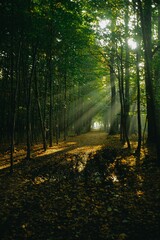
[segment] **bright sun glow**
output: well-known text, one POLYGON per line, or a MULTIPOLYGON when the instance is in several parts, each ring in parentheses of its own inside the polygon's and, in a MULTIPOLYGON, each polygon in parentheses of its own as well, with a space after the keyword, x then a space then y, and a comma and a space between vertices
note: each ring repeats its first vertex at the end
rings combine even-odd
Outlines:
POLYGON ((132 48, 130 49, 134 49, 133 50, 137 48, 137 43, 131 38, 128 39, 128 45, 132 48))
POLYGON ((108 19, 104 20, 100 20, 99 22, 99 26, 102 30, 106 28, 106 27, 110 22, 110 20, 106 20, 108 19))

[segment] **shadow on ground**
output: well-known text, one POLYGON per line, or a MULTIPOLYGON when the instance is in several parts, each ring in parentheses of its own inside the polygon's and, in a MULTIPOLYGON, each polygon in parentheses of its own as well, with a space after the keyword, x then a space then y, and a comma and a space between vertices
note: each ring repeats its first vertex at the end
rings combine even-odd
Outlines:
POLYGON ((91 239, 121 240, 126 239, 133 240, 159 240, 160 233, 159 229, 160 219, 160 214, 158 210, 160 207, 160 181, 159 177, 160 171, 150 158, 147 165, 143 160, 138 166, 134 164, 137 160, 132 153, 125 149, 108 146, 95 152, 91 151, 74 152, 66 151, 52 155, 47 158, 42 156, 29 162, 23 161, 16 165, 14 174, 11 177, 6 170, 1 171, 0 182, 1 193, 0 194, 0 231, 2 240, 15 240, 19 239, 28 240, 60 240, 91 239))

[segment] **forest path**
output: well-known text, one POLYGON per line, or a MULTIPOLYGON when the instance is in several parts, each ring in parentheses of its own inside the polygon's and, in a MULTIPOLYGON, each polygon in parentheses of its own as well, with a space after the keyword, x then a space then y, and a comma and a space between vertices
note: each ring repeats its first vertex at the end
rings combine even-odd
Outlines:
MULTIPOLYGON (((160 169, 155 165, 154 160, 147 158, 142 154, 142 160, 141 164, 135 165, 129 163, 136 162, 136 156, 130 151, 120 144, 119 136, 110 136, 103 132, 92 132, 78 136, 69 137, 66 142, 63 141, 44 152, 41 145, 34 146, 32 150, 32 158, 29 162, 24 159, 26 150, 17 148, 15 154, 15 160, 20 163, 14 165, 14 173, 10 175, 8 169, 1 169, 0 174, 0 234, 2 240, 15 240, 19 239, 30 240, 54 240, 92 239, 107 240, 139 240, 143 239, 148 240, 159 240, 160 233, 159 229, 160 221, 160 212, 156 210, 160 208, 160 169), (22 154, 22 161, 18 155, 18 154, 22 154)), ((10 154, 6 153, 6 157, 10 154)))
POLYGON ((101 149, 107 144, 108 138, 107 133, 100 131, 92 131, 78 136, 70 137, 68 138, 67 142, 71 142, 74 141, 75 145, 74 144, 74 149, 68 152, 77 153, 75 154, 82 153, 89 153, 94 152, 101 149))
MULTIPOLYGON (((66 141, 60 140, 58 144, 54 143, 52 147, 48 147, 47 151, 43 151, 42 144, 37 144, 33 146, 32 145, 31 157, 34 159, 38 159, 53 158, 53 157, 58 155, 59 156, 66 154, 73 155, 84 155, 93 154, 97 151, 101 149, 105 146, 112 147, 117 147, 121 148, 122 146, 118 139, 120 137, 116 136, 109 136, 106 132, 100 131, 93 131, 77 136, 69 136, 66 141)), ((26 154, 26 147, 23 145, 19 145, 15 147, 14 158, 14 164, 18 164, 19 163, 25 158, 26 154)), ((10 164, 10 151, 8 151, 4 153, 0 153, 0 169, 8 168, 10 164)))

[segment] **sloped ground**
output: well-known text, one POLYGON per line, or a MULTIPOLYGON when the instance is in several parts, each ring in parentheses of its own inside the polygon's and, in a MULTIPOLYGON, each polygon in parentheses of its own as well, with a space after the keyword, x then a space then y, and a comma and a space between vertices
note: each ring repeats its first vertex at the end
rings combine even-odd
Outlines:
MULTIPOLYGON (((33 153, 33 158, 30 162, 22 161, 20 155, 25 155, 17 151, 15 154, 17 165, 16 163, 14 174, 10 176, 7 168, 1 170, 0 175, 0 231, 2 240, 64 240, 85 239, 90 240, 95 239, 116 240, 131 239, 160 240, 160 170, 155 164, 154 154, 151 157, 146 148, 139 159, 131 152, 121 145, 117 136, 111 137, 101 132, 93 132, 69 139, 66 143, 61 142, 59 146, 55 146, 47 151, 47 155, 38 147, 33 153)), ((7 154, 1 157, 4 166, 8 158, 7 154)), ((132 148, 135 145, 133 141, 132 148)))

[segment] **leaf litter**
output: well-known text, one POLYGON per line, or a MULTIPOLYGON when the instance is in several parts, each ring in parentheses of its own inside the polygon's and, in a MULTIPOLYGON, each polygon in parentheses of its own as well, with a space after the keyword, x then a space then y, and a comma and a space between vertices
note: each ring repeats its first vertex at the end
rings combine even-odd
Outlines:
MULTIPOLYGON (((116 240, 131 239, 160 240, 160 170, 155 163, 155 157, 151 155, 147 152, 147 156, 143 150, 140 158, 137 162, 137 156, 120 144, 117 136, 108 136, 103 133, 91 133, 70 139, 76 143, 72 145, 72 150, 69 144, 69 150, 50 155, 45 158, 45 153, 40 158, 38 153, 34 152, 35 157, 28 163, 21 161, 15 166, 14 174, 11 177, 6 169, 2 169, 0 173, 0 231, 2 240, 20 240, 18 239, 49 240, 93 239, 116 240)), ((63 148, 62 145, 67 143, 61 143, 59 147, 63 148)))

